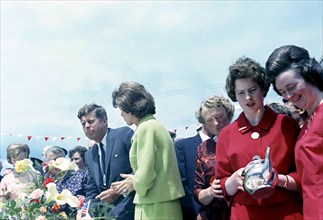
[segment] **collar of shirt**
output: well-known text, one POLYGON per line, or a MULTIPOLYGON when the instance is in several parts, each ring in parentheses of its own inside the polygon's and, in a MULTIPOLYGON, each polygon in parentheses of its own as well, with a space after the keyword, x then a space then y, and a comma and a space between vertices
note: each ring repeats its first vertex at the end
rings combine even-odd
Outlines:
POLYGON ((104 136, 102 140, 100 141, 102 142, 96 142, 97 146, 100 147, 100 143, 102 143, 105 148, 106 144, 106 140, 108 132, 108 129, 104 136))
POLYGON ((210 139, 210 137, 202 132, 203 131, 199 131, 199 134, 202 140, 202 142, 206 141, 206 140, 210 139))
POLYGON ((278 114, 273 111, 270 107, 266 106, 265 107, 265 111, 262 118, 258 124, 259 125, 253 126, 251 125, 247 119, 244 113, 242 112, 237 119, 239 130, 240 133, 243 134, 247 133, 254 128, 257 128, 265 130, 269 130, 271 126, 278 114))

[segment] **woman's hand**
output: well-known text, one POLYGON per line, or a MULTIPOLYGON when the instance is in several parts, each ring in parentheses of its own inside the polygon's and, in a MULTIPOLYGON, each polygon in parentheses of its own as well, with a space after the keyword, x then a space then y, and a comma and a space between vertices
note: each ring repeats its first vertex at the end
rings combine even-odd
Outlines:
POLYGON ((221 188, 220 181, 219 179, 215 179, 210 187, 210 191, 212 196, 216 198, 223 198, 223 193, 221 188))
POLYGON ((211 186, 210 186, 207 188, 200 190, 199 195, 198 193, 198 198, 199 202, 203 204, 204 205, 208 205, 212 202, 214 198, 216 198, 220 199, 224 197, 223 194, 220 183, 220 181, 219 179, 215 179, 211 182, 211 186))
POLYGON ((132 174, 120 174, 121 177, 126 179, 123 179, 125 180, 114 182, 111 185, 111 186, 118 194, 122 194, 122 195, 126 196, 133 191, 134 191, 133 182, 134 175, 132 174))
POLYGON ((245 168, 241 168, 236 171, 227 179, 225 183, 225 187, 227 194, 227 195, 232 196, 239 190, 240 190, 244 191, 243 184, 244 175, 243 177, 242 174, 242 173, 245 168))

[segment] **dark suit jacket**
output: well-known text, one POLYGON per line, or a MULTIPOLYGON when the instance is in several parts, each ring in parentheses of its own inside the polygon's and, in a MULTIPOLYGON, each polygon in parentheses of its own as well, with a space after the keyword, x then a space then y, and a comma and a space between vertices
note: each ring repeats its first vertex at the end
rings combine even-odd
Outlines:
POLYGON ((194 189, 194 182, 196 166, 197 147, 201 144, 202 140, 198 133, 196 136, 183 139, 178 139, 180 140, 175 141, 175 149, 178 162, 179 170, 180 170, 181 178, 185 193, 185 196, 180 199, 183 213, 183 219, 195 219, 199 212, 200 206, 201 206, 195 198, 193 193, 194 189))
MULTIPOLYGON (((85 155, 85 159, 88 169, 88 178, 86 190, 86 201, 91 200, 91 208, 93 204, 98 205, 98 202, 102 206, 108 204, 104 204, 95 199, 96 196, 106 189, 110 188, 112 182, 119 181, 124 179, 120 177, 120 173, 130 174, 132 171, 129 159, 129 152, 131 145, 131 138, 133 134, 133 130, 128 127, 115 128, 117 129, 108 128, 108 132, 106 140, 102 140, 106 146, 106 166, 107 186, 103 187, 100 183, 100 170, 98 150, 98 146, 94 145, 85 155)), ((132 192, 129 196, 125 197, 121 196, 112 204, 113 208, 108 208, 108 214, 113 217, 118 219, 127 220, 134 220, 134 204, 132 203, 135 192, 132 192)))

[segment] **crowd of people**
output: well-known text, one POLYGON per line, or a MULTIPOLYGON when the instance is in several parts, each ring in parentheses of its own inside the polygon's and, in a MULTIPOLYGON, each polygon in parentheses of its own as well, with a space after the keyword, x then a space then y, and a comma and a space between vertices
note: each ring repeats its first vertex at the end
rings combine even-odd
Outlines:
MULTIPOLYGON (((94 103, 85 105, 79 109, 77 116, 85 134, 90 141, 87 147, 77 146, 68 152, 59 146, 45 146, 42 153, 42 160, 46 163, 68 156, 77 166, 78 170, 69 170, 63 178, 56 182, 58 191, 68 190, 81 201, 90 202, 86 215, 80 213, 69 216, 78 219, 116 219, 120 220, 143 219, 196 219, 200 220, 253 219, 323 219, 323 68, 315 59, 310 57, 306 49, 292 45, 285 45, 274 50, 270 55, 264 67, 252 58, 243 56, 230 66, 226 80, 225 89, 230 100, 222 96, 213 95, 203 100, 195 113, 196 119, 201 125, 195 136, 176 140, 173 133, 169 132, 155 117, 156 110, 154 98, 146 88, 138 82, 126 81, 120 84, 112 93, 112 105, 119 110, 127 126, 112 128, 108 126, 108 115, 103 107, 94 103), (283 104, 275 103, 265 104, 265 98, 271 86, 282 98, 283 104), (259 175, 248 176, 247 172, 254 164, 263 166, 259 175), (235 109, 232 103, 237 101, 242 110, 236 120, 232 121, 235 109), (247 189, 250 185, 249 178, 253 178, 255 191, 251 192, 247 189), (128 126, 136 125, 134 131, 128 126)), ((3 173, 0 190, 0 201, 15 200, 31 179, 28 173, 18 173, 13 169, 3 173)), ((29 158, 30 152, 28 145, 21 143, 13 143, 7 147, 7 161, 14 166, 17 161, 29 158)), ((34 164, 40 175, 44 175, 46 167, 34 164)), ((68 214, 70 210, 67 204, 61 208, 68 214)))

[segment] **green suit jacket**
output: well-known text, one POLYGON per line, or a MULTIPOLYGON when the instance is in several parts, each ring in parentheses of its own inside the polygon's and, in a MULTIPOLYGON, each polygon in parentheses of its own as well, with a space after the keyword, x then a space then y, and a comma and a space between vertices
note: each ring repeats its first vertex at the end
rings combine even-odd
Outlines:
POLYGON ((132 138, 132 145, 130 151, 130 162, 134 172, 134 188, 136 192, 134 200, 134 204, 150 204, 175 200, 185 195, 182 184, 176 158, 173 142, 166 128, 151 115, 147 115, 141 118, 139 123, 132 138))

